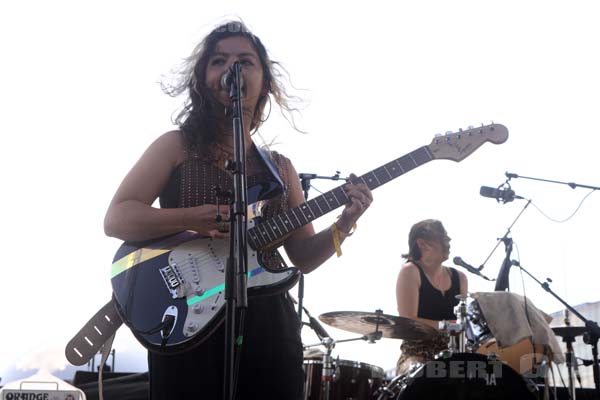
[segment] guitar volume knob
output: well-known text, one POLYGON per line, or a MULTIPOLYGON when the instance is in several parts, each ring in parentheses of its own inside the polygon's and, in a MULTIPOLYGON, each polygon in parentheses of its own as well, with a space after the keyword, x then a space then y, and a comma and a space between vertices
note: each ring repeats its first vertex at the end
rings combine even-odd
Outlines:
POLYGON ((201 304, 200 303, 196 303, 193 307, 193 312, 196 314, 201 314, 204 310, 204 306, 201 304))
POLYGON ((191 323, 188 323, 186 328, 188 332, 192 333, 197 331, 199 328, 199 327, 198 323, 194 322, 189 322, 191 323))

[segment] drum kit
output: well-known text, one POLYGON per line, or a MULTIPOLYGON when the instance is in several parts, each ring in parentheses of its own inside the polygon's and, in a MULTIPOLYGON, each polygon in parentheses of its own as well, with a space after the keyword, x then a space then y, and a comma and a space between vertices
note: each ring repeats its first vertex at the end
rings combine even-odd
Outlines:
MULTIPOLYGON (((380 310, 373 312, 347 311, 328 312, 319 316, 320 321, 330 326, 361 335, 359 338, 335 341, 321 328, 321 343, 305 346, 305 400, 360 400, 375 399, 379 400, 442 399, 538 399, 538 391, 535 379, 544 377, 553 357, 549 347, 535 344, 528 338, 509 346, 501 346, 493 336, 477 300, 469 296, 457 296, 459 303, 454 309, 457 321, 442 321, 437 330, 416 320, 385 314, 380 310), (447 348, 436 355, 434 359, 413 363, 407 371, 390 379, 386 377, 382 368, 364 363, 331 358, 331 352, 336 343, 358 340, 376 341, 382 338, 424 341, 435 341, 443 338, 448 344, 447 348), (306 357, 307 352, 318 346, 324 346, 326 351, 318 353, 318 357, 306 357)), ((560 327, 552 329, 557 336, 572 336, 582 334, 585 328, 575 327, 560 327)))

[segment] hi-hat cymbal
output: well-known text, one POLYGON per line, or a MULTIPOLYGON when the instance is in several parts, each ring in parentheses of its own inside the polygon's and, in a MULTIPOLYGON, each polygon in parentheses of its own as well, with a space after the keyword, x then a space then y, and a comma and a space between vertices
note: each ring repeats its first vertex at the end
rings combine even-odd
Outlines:
POLYGON ((575 337, 581 335, 587 331, 588 330, 586 327, 582 326, 561 326, 557 327, 553 327, 551 328, 555 334, 555 335, 563 337, 575 337))
POLYGON ((377 330, 381 332, 383 337, 388 338, 408 340, 414 340, 431 339, 441 335, 436 329, 412 319, 380 313, 353 311, 338 311, 325 313, 320 315, 319 319, 323 322, 331 326, 344 330, 359 334, 368 335, 375 333, 377 330))

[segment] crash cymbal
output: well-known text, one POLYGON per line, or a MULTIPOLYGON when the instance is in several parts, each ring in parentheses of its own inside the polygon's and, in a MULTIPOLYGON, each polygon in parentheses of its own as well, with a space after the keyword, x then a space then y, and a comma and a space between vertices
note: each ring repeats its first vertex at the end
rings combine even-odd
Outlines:
POLYGON ((555 334, 555 335, 563 337, 575 337, 581 335, 587 331, 588 330, 586 327, 582 326, 561 326, 557 327, 551 327, 551 328, 555 334))
POLYGON ((381 332, 383 337, 396 339, 413 340, 431 339, 441 335, 437 330, 429 326, 408 318, 383 314, 378 312, 342 311, 323 313, 318 318, 323 322, 331 326, 344 330, 359 334, 370 335, 376 332, 377 330, 381 332))

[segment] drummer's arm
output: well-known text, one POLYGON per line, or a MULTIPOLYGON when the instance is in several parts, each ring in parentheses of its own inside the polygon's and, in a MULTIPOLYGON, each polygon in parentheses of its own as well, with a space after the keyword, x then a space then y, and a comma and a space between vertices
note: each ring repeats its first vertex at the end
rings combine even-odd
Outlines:
POLYGON ((409 318, 423 323, 436 329, 438 329, 438 323, 439 321, 421 318, 418 317, 419 291, 420 283, 420 275, 417 269, 417 267, 411 264, 405 264, 400 270, 397 280, 396 289, 396 293, 397 305, 399 316, 409 318))

